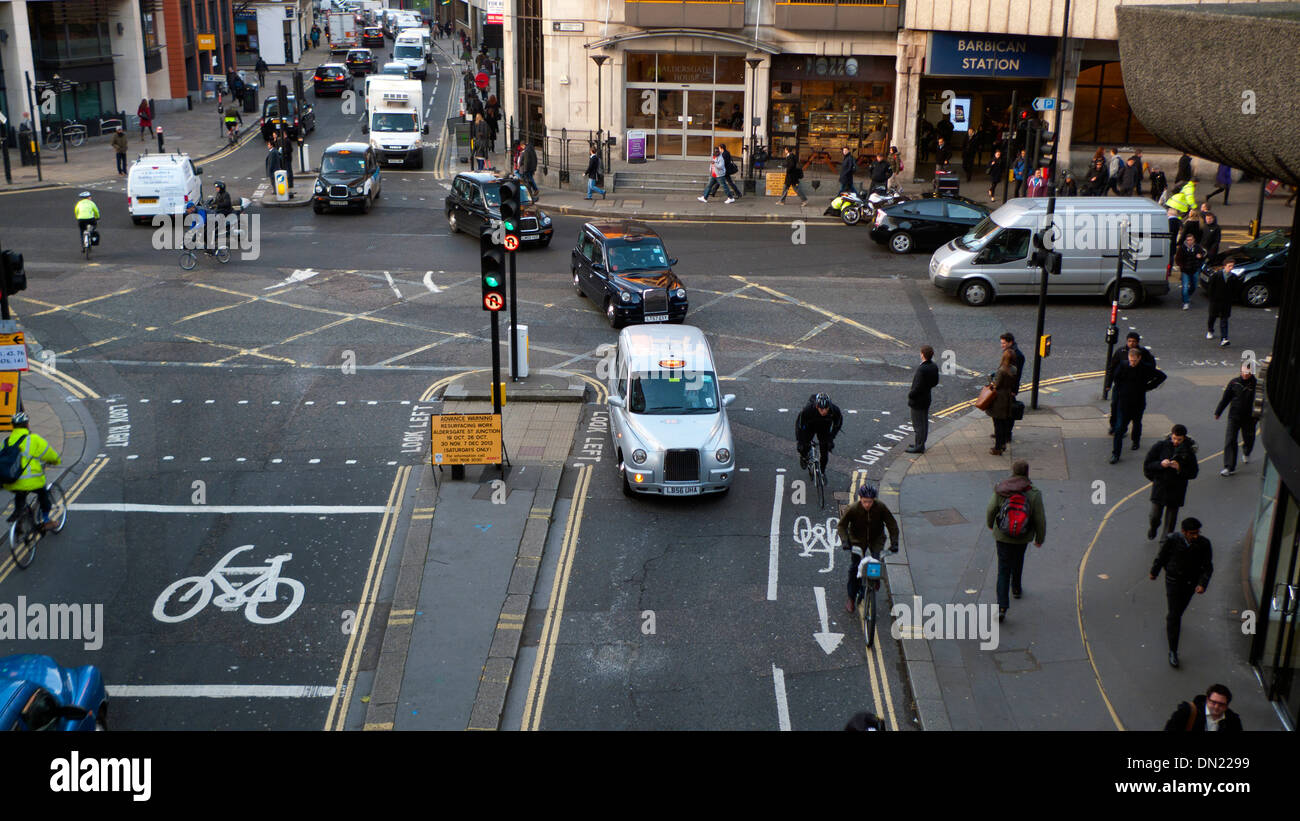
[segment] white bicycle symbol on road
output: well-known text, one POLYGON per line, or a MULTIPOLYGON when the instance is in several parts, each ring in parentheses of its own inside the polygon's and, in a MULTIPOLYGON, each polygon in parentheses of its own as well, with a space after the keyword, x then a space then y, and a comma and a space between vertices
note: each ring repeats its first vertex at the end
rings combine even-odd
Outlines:
POLYGON ((293 557, 291 553, 281 554, 267 560, 264 566, 240 567, 226 566, 237 554, 252 549, 255 545, 249 544, 234 549, 227 553, 215 567, 204 576, 193 576, 180 579, 170 585, 160 594, 153 608, 153 618, 166 623, 177 623, 192 617, 212 601, 223 611, 232 611, 244 606, 244 616, 251 622, 257 624, 272 624, 285 620, 295 612, 301 604, 305 592, 302 582, 279 575, 282 565, 293 557), (291 599, 279 614, 267 617, 258 614, 260 604, 274 604, 278 599, 278 588, 283 583, 291 591, 291 599), (188 608, 175 615, 167 613, 168 606, 179 593, 176 603, 182 606, 189 602, 188 608), (252 574, 252 579, 241 584, 232 584, 227 577, 252 574), (213 600, 213 591, 218 586, 223 592, 213 600))
POLYGON ((799 557, 809 557, 816 553, 826 553, 828 563, 826 568, 819 570, 820 573, 828 573, 833 571, 834 563, 834 548, 841 544, 836 530, 838 521, 835 517, 828 517, 825 524, 813 524, 808 516, 799 516, 794 522, 793 538, 802 548, 799 557))

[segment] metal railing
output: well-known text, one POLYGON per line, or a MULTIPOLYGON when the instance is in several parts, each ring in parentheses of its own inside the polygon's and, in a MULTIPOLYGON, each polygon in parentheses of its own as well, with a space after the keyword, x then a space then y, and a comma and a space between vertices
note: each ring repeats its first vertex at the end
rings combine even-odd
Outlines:
MULTIPOLYGON (((591 146, 597 141, 597 132, 560 130, 559 136, 548 134, 541 128, 519 130, 512 117, 507 126, 508 145, 512 147, 517 139, 534 146, 538 161, 537 178, 539 184, 560 188, 585 189, 585 173, 589 159, 591 146)), ((607 157, 602 160, 607 182, 613 183, 607 157)))

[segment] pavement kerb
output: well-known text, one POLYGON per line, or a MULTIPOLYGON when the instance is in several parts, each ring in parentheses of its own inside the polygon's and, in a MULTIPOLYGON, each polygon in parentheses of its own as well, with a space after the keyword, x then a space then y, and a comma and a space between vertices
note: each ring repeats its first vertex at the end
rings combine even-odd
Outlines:
POLYGON ((810 217, 797 215, 793 212, 788 216, 772 214, 725 214, 642 211, 635 209, 626 209, 616 215, 610 211, 563 204, 552 205, 539 198, 539 204, 552 213, 591 219, 607 219, 616 216, 625 218, 630 216, 642 220, 674 221, 679 220, 703 220, 711 222, 785 224, 795 220, 810 224, 843 224, 838 218, 819 216, 810 217))

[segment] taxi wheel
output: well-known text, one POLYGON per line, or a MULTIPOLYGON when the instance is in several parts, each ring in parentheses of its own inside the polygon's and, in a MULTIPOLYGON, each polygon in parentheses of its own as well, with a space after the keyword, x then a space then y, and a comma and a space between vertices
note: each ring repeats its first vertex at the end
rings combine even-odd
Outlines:
POLYGON ((580 298, 585 296, 585 295, 581 287, 579 275, 576 269, 573 269, 572 273, 574 290, 580 298))
POLYGON ((367 196, 362 202, 360 206, 360 210, 362 214, 366 214, 370 211, 373 199, 371 196, 367 196))
POLYGON ((611 328, 617 329, 621 328, 623 323, 619 320, 614 302, 611 298, 606 300, 605 307, 605 312, 606 318, 611 328))
POLYGON ((324 208, 318 203, 313 203, 313 209, 314 213, 319 214, 324 213, 324 208))
POLYGON ((452 211, 448 211, 447 216, 448 226, 452 234, 455 234, 459 232, 458 222, 456 216, 452 211))
POLYGON ((626 469, 622 462, 620 462, 618 468, 621 477, 622 491, 625 496, 632 497, 636 495, 632 489, 627 479, 626 469))

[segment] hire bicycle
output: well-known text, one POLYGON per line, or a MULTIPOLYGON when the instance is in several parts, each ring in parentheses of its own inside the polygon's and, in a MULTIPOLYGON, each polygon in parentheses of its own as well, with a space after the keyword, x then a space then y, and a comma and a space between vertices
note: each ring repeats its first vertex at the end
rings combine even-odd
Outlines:
POLYGON ((15 564, 22 569, 27 568, 33 560, 38 543, 45 532, 56 533, 61 532, 67 521, 67 506, 63 491, 57 481, 46 486, 51 504, 48 519, 43 519, 40 511, 38 493, 28 490, 23 508, 15 511, 9 533, 9 547, 15 564))
POLYGON ((864 636, 866 647, 870 649, 873 645, 878 614, 877 607, 877 593, 880 588, 884 573, 884 563, 876 552, 868 551, 864 555, 862 547, 854 545, 851 552, 862 557, 858 570, 859 586, 855 604, 861 604, 864 636))
POLYGON ((226 264, 231 260, 230 250, 226 247, 222 246, 214 249, 186 249, 180 254, 179 264, 182 269, 188 271, 192 270, 196 267, 200 252, 216 259, 219 263, 226 264))

